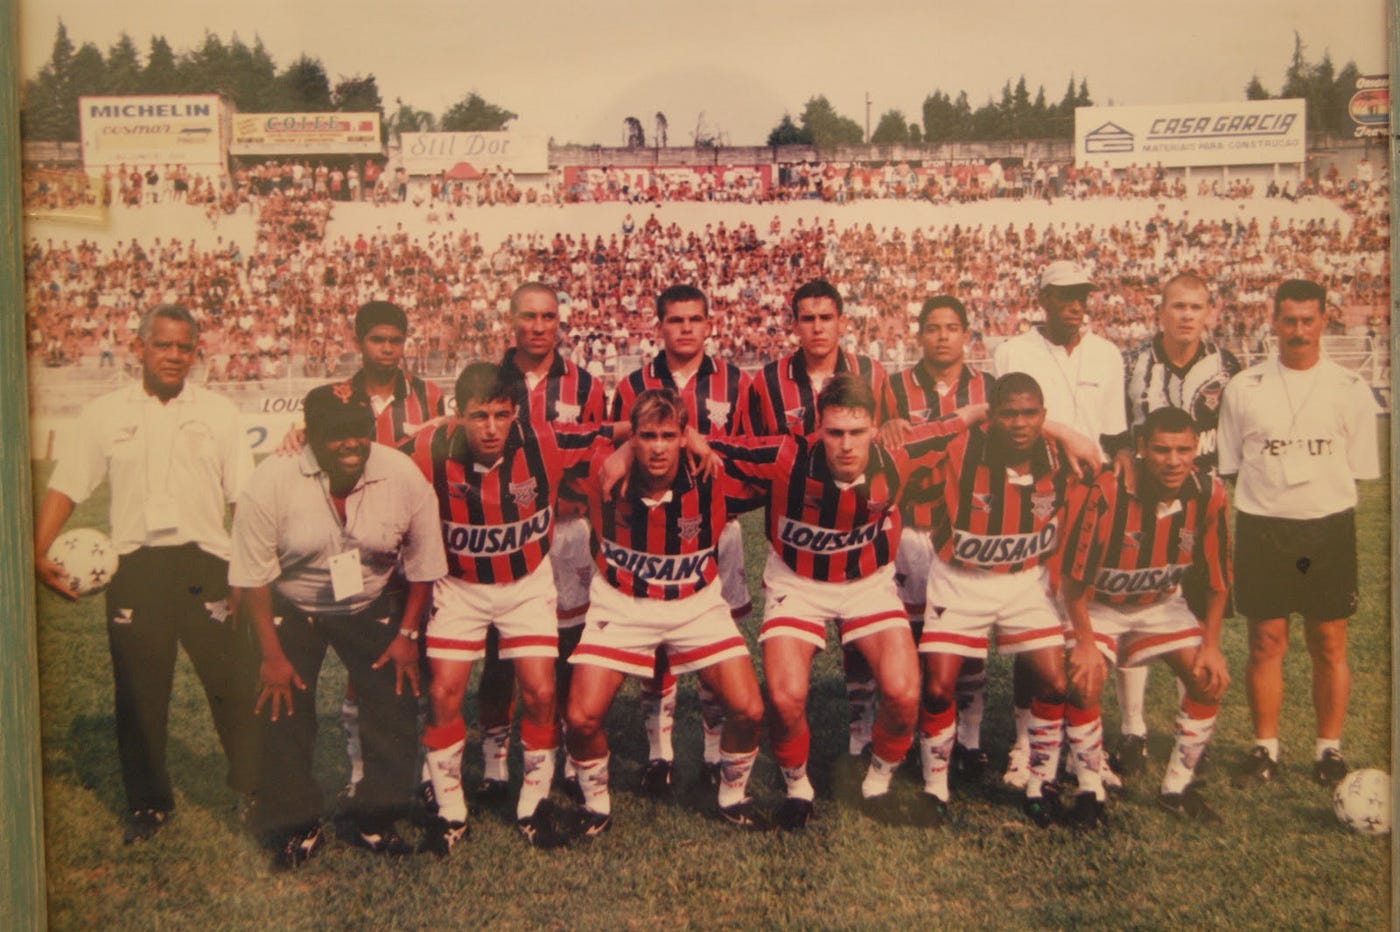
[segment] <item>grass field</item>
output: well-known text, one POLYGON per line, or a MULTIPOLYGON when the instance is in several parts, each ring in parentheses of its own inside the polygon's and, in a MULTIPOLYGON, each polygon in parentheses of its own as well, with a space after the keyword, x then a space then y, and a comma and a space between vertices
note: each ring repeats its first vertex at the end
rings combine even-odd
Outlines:
MULTIPOLYGON (((676 738, 679 783, 673 801, 655 804, 633 793, 646 751, 634 685, 626 688, 610 713, 615 823, 608 836, 562 852, 526 849, 512 827, 513 809, 479 816, 469 843, 446 862, 424 856, 388 863, 337 844, 294 875, 272 874, 265 854, 238 825, 222 777, 225 768, 198 682, 182 655, 171 710, 170 763, 177 790, 177 818, 150 843, 125 849, 121 843, 122 792, 115 750, 111 679, 100 596, 70 604, 44 592, 39 605, 45 813, 50 923, 60 929, 404 928, 513 927, 578 928, 732 927, 1137 928, 1384 928, 1390 918, 1390 844, 1342 829, 1331 814, 1330 793, 1311 783, 1312 729, 1307 658, 1297 631, 1288 657, 1282 779, 1258 791, 1234 791, 1224 773, 1247 744, 1250 724, 1243 691, 1244 631, 1242 621, 1227 622, 1224 645, 1235 678, 1221 712, 1205 793, 1226 820, 1222 827, 1177 826, 1151 805, 1169 747, 1177 690, 1163 669, 1151 674, 1148 717, 1154 736, 1150 771, 1113 805, 1109 829, 1088 837, 1030 827, 1014 800, 992 784, 954 789, 955 823, 938 830, 872 821, 851 804, 864 765, 845 756, 845 700, 834 650, 819 655, 814 669, 811 708, 818 818, 803 835, 740 835, 715 820, 712 795, 699 779, 700 735, 693 677, 682 682, 676 738)), ((1391 745, 1390 526, 1387 485, 1365 484, 1359 514, 1362 599, 1351 626, 1352 696, 1345 748, 1352 765, 1389 768, 1391 745)), ((338 714, 344 672, 332 661, 321 675, 317 772, 331 802, 345 770, 338 714)), ((993 658, 983 743, 999 769, 1010 735, 1007 665, 993 658)), ((754 780, 756 796, 776 803, 782 782, 765 746, 754 780)), ((751 586, 757 589, 764 541, 753 517, 746 524, 751 586)), ((79 508, 69 526, 106 526, 105 495, 79 508)), ((918 789, 917 773, 906 764, 894 791, 912 809, 918 789)), ((469 746, 467 783, 481 772, 469 746)), ((1117 718, 1109 696, 1105 715, 1113 735, 1117 718)), ((744 625, 752 640, 757 618, 744 625)))

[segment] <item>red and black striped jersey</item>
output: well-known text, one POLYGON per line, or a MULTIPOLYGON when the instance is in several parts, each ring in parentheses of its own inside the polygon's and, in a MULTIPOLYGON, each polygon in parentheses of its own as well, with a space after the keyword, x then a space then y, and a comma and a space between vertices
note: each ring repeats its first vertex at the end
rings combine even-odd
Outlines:
POLYGON ((608 450, 596 455, 588 484, 596 564, 608 583, 621 592, 632 597, 671 600, 689 597, 717 579, 717 544, 726 520, 725 486, 733 481, 722 475, 718 481, 695 475, 683 464, 676 477, 667 500, 651 506, 642 500, 635 480, 622 497, 604 501, 597 475, 608 450))
MULTIPOLYGON (((967 365, 962 366, 957 381, 942 391, 922 362, 888 378, 884 406, 885 416, 890 419, 903 419, 916 426, 970 405, 986 403, 990 380, 986 374, 967 365)), ((928 528, 932 526, 935 503, 931 470, 919 469, 909 479, 901 503, 903 521, 910 527, 928 528)))
POLYGON ((1062 445, 1042 436, 1031 451, 1029 472, 1023 476, 1012 473, 994 452, 985 424, 955 439, 944 456, 933 465, 931 480, 941 503, 934 510, 932 542, 942 561, 953 566, 1008 573, 1043 565, 1052 566, 1061 546, 1067 506, 1087 492, 1062 445))
POLYGON ((902 525, 896 503, 903 484, 915 468, 935 462, 963 429, 961 418, 950 418, 920 427, 901 449, 889 451, 876 442, 871 445, 869 462, 861 480, 846 488, 831 475, 820 433, 762 438, 710 439, 710 446, 723 457, 728 475, 765 493, 766 521, 769 543, 785 564, 802 577, 825 582, 849 581, 867 576, 893 559, 902 525))
POLYGON ((557 350, 548 373, 531 387, 513 361, 516 351, 513 347, 505 352, 500 364, 508 375, 518 376, 525 384, 530 420, 536 425, 578 424, 589 426, 602 423, 605 411, 603 385, 590 374, 567 360, 557 350))
MULTIPOLYGON (((396 373, 392 399, 388 405, 376 415, 376 442, 402 450, 426 422, 445 413, 442 393, 436 385, 415 377, 410 377, 400 370, 396 373)), ((352 390, 366 396, 364 370, 360 369, 347 381, 352 390)))
POLYGON ((736 366, 707 355, 702 358, 699 369, 683 388, 677 386, 662 352, 646 365, 634 371, 617 385, 611 408, 611 420, 622 421, 629 417, 632 405, 639 394, 647 389, 668 388, 676 390, 685 403, 691 425, 702 435, 731 436, 739 434, 743 400, 748 388, 748 379, 736 366))
POLYGON ((424 429, 412 440, 409 452, 437 494, 450 575, 476 584, 516 581, 536 569, 550 549, 554 529, 557 490, 566 473, 588 462, 599 437, 610 437, 611 429, 562 426, 556 430, 548 426, 535 430, 517 420, 500 459, 488 468, 473 463, 465 432, 459 421, 424 429))
POLYGON ((1165 501, 1146 500, 1128 492, 1122 478, 1106 472, 1100 475, 1073 517, 1065 545, 1064 573, 1070 578, 1092 588, 1094 600, 1108 604, 1141 605, 1161 601, 1176 592, 1187 573, 1193 570, 1210 591, 1227 592, 1231 581, 1228 534, 1228 508, 1224 486, 1218 478, 1194 471, 1175 498, 1165 501))
MULTIPOLYGON (((750 435, 760 437, 784 434, 808 435, 818 427, 816 400, 818 394, 811 382, 799 351, 767 364, 750 382, 744 406, 744 431, 750 435)), ((879 363, 865 356, 841 351, 837 356, 836 372, 853 371, 872 388, 877 401, 876 424, 883 419, 883 400, 886 394, 886 376, 879 363)))

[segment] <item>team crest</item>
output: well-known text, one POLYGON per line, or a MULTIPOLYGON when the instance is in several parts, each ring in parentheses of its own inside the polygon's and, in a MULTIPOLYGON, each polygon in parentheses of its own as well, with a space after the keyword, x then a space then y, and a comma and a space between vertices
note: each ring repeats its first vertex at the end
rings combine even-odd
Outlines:
POLYGON ((683 540, 690 541, 696 539, 699 535, 704 517, 698 515, 693 517, 683 517, 679 518, 677 523, 680 536, 683 540))
POLYGON ((972 505, 975 510, 986 512, 991 511, 991 497, 989 493, 978 493, 974 492, 972 495, 972 505))
POLYGON ((800 432, 805 414, 805 406, 799 406, 791 409, 785 409, 784 414, 785 419, 790 430, 796 432, 800 432))
POLYGON ((1188 528, 1182 528, 1179 534, 1179 543, 1182 550, 1189 552, 1194 551, 1195 537, 1195 530, 1188 528))
POLYGON ((1140 549, 1141 531, 1124 531, 1124 538, 1131 547, 1135 549, 1140 549))
POLYGON ((464 499, 468 498, 469 483, 463 482, 448 482, 447 485, 449 497, 464 499))
POLYGON ((1035 517, 1040 520, 1047 520, 1055 513, 1056 498, 1053 493, 1032 493, 1031 497, 1032 511, 1035 517))
POLYGON ((930 409, 926 408, 915 411, 911 410, 908 419, 912 425, 918 426, 927 423, 929 419, 930 409))
POLYGON ((733 406, 729 402, 712 399, 705 399, 705 405, 709 421, 713 425, 726 425, 733 406))
POLYGON ((524 507, 535 501, 537 490, 537 483, 535 477, 530 477, 520 483, 513 482, 509 484, 509 491, 517 506, 524 507))
POLYGON ((561 401, 556 404, 556 420, 562 423, 566 423, 575 424, 580 423, 581 407, 577 405, 569 404, 561 401))

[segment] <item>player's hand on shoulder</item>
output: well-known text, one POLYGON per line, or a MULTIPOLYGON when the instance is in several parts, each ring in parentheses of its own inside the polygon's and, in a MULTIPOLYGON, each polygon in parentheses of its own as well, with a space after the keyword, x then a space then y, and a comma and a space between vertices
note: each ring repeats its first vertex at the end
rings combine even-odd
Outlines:
POLYGON ((1129 449, 1121 449, 1114 454, 1112 466, 1114 475, 1123 479, 1126 491, 1130 494, 1136 494, 1136 474, 1134 454, 1129 449))
POLYGON ((294 424, 288 430, 275 450, 273 455, 288 456, 300 455, 305 442, 305 430, 304 425, 294 424))
POLYGON ((905 444, 910 425, 907 420, 900 418, 895 418, 886 421, 879 427, 879 442, 888 449, 895 449, 905 444))

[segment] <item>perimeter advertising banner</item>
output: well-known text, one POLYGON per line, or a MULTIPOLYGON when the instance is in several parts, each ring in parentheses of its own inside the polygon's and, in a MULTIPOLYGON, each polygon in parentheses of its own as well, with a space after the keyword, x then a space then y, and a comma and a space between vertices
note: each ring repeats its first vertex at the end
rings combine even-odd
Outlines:
POLYGON ((401 139, 403 164, 411 175, 429 175, 457 170, 465 177, 473 177, 471 170, 480 173, 509 170, 517 175, 544 174, 549 171, 549 155, 548 138, 544 135, 502 131, 497 132, 423 133, 403 133, 401 139))
POLYGON ((79 98, 81 147, 84 166, 89 170, 118 165, 216 165, 224 163, 223 104, 218 95, 147 95, 143 96, 84 96, 79 98))
POLYGON ((377 154, 382 151, 379 114, 375 112, 356 113, 318 112, 314 113, 240 113, 233 117, 229 152, 234 155, 298 155, 377 154))
POLYGON ((1301 99, 1127 107, 1087 107, 1075 109, 1075 164, 1122 168, 1133 164, 1171 167, 1290 163, 1302 163, 1305 158, 1305 101, 1301 99))

